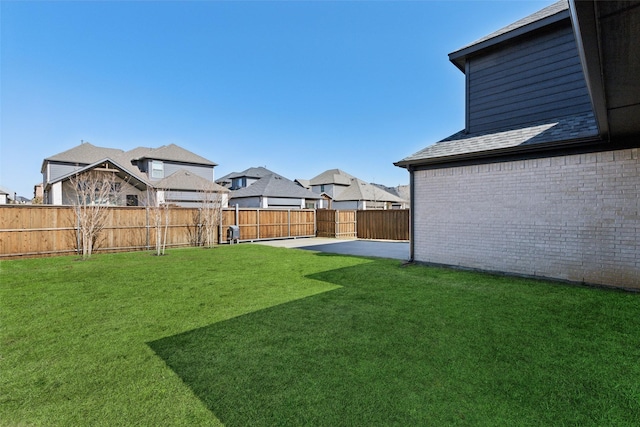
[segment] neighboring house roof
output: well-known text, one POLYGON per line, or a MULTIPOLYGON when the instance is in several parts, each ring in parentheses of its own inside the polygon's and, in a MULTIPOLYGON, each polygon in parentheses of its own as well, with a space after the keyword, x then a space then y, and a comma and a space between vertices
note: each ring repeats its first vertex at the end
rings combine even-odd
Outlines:
POLYGON ((136 159, 138 160, 143 159, 148 159, 170 161, 176 162, 200 164, 212 166, 217 166, 217 164, 207 159, 174 144, 169 144, 155 149, 151 149, 136 159))
POLYGON ((147 174, 140 170, 137 166, 132 164, 132 159, 134 159, 131 154, 136 154, 139 149, 135 149, 110 157, 113 161, 121 166, 129 175, 142 181, 142 182, 148 183, 148 178, 147 174))
POLYGON ((309 189, 311 188, 310 180, 306 179, 296 179, 293 181, 304 188, 309 189))
POLYGON ((49 162, 74 163, 88 165, 96 162, 102 159, 109 158, 113 158, 122 155, 125 151, 118 149, 99 147, 95 146, 88 142, 84 142, 77 146, 65 151, 44 159, 41 170, 43 173, 46 163, 49 162))
POLYGON ((394 195, 404 200, 404 201, 408 201, 410 197, 410 189, 409 185, 400 185, 396 187, 389 187, 382 184, 377 184, 373 183, 371 184, 394 195))
POLYGON ((569 8, 567 0, 561 0, 539 11, 511 24, 474 42, 450 54, 449 58, 458 68, 464 72, 464 58, 469 55, 478 51, 514 38, 534 30, 558 21, 569 18, 569 8))
POLYGON ((526 146, 543 146, 550 143, 557 144, 558 141, 568 142, 595 138, 598 134, 597 125, 593 113, 583 113, 583 114, 565 117, 554 120, 548 120, 524 127, 515 127, 504 131, 488 133, 468 133, 461 131, 414 154, 395 164, 401 166, 419 163, 427 163, 439 160, 452 160, 452 158, 463 157, 471 154, 476 155, 481 153, 490 154, 512 150, 520 151, 526 146))
POLYGON ((154 186, 161 189, 166 188, 173 190, 205 191, 220 192, 229 192, 229 190, 217 184, 183 169, 182 168, 169 176, 155 183, 154 186))
POLYGON ((339 169, 331 169, 324 172, 309 180, 309 184, 313 186, 317 185, 330 184, 351 185, 351 180, 355 178, 351 175, 339 169))
POLYGON ((9 189, 8 189, 4 187, 0 186, 0 194, 8 195, 12 194, 9 189))
POLYGON ((403 202, 404 200, 397 196, 392 194, 387 191, 382 189, 375 185, 367 183, 357 178, 353 178, 350 183, 350 185, 333 198, 336 201, 369 201, 392 202, 403 202))
POLYGON ((230 181, 235 178, 247 177, 252 178, 260 178, 275 173, 263 167, 252 167, 240 172, 233 172, 226 175, 215 181, 217 182, 230 181))
POLYGON ((411 200, 410 199, 410 185, 401 185, 397 187, 397 193, 399 197, 407 201, 411 200))
POLYGON ((154 149, 146 147, 137 147, 121 154, 121 156, 127 159, 131 162, 137 161, 137 160, 146 158, 146 155, 154 149))
POLYGON ((320 199, 320 196, 308 190, 303 188, 291 181, 275 173, 270 174, 262 177, 250 185, 237 190, 231 191, 230 198, 258 197, 261 196, 269 197, 290 198, 320 199))

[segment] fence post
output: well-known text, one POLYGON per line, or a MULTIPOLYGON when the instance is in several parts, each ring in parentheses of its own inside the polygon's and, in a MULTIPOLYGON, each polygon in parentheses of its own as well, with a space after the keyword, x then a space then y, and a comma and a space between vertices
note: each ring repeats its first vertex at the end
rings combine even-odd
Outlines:
POLYGON ((149 209, 148 202, 146 208, 145 206, 146 218, 146 249, 150 251, 150 233, 149 214, 149 209))
POLYGON ((291 237, 291 211, 292 210, 288 209, 288 237, 291 237))
POLYGON ((196 246, 198 247, 202 246, 202 223, 201 212, 202 212, 201 208, 198 208, 197 224, 196 239, 196 246))
POLYGON ((222 241, 222 235, 223 221, 223 217, 224 209, 221 205, 220 210, 220 215, 218 227, 218 239, 217 244, 220 245, 222 241))
MULTIPOLYGON (((76 219, 76 245, 77 251, 76 249, 77 254, 81 254, 80 231, 80 221, 79 214, 74 210, 75 215, 76 219)), ((79 207, 75 207, 76 210, 79 207)))

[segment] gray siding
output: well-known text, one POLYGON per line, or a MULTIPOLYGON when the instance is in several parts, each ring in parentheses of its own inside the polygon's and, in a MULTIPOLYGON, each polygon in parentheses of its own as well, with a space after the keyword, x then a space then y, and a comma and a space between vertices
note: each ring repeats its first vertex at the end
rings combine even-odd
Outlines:
POLYGON ((363 209, 363 206, 361 201, 333 201, 332 205, 332 209, 341 210, 354 210, 363 209))
POLYGON ((492 131, 518 125, 591 111, 591 106, 571 26, 566 26, 554 30, 533 39, 521 41, 511 46, 469 59, 467 71, 468 96, 467 103, 467 127, 470 132, 492 131))
POLYGON ((164 161, 164 170, 165 178, 176 172, 182 169, 186 170, 209 181, 213 181, 214 174, 213 173, 213 166, 208 166, 194 165, 175 163, 164 161))
POLYGON ((250 197, 248 198, 231 198, 229 202, 229 206, 234 206, 251 208, 261 208, 261 202, 260 197, 250 197))
POLYGON ((283 198, 269 197, 267 201, 269 207, 277 207, 300 208, 303 202, 303 200, 299 198, 283 198))
POLYGON ((202 193, 195 191, 165 191, 165 201, 169 203, 178 203, 188 201, 201 203, 202 199, 202 193))
POLYGON ((58 178, 66 175, 85 166, 86 165, 75 166, 77 165, 63 164, 50 162, 48 168, 49 166, 49 181, 47 182, 52 182, 58 179, 58 178))
POLYGON ((156 181, 167 177, 180 170, 186 170, 209 181, 213 181, 214 175, 213 166, 196 165, 190 164, 178 163, 167 161, 162 161, 163 165, 164 176, 161 178, 151 178, 151 164, 152 160, 147 160, 140 169, 141 171, 146 173, 149 179, 156 181))
MULTIPOLYGON (((335 198, 341 192, 349 186, 342 185, 328 184, 324 184, 324 193, 328 195, 333 198, 335 198)), ((317 194, 322 194, 322 185, 315 185, 311 187, 311 191, 317 194)))

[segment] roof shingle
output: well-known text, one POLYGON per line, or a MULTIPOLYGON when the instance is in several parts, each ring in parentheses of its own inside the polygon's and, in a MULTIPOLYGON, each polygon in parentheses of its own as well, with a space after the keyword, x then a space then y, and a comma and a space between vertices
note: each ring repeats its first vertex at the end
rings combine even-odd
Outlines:
POLYGON ((461 131, 425 148, 397 163, 400 165, 409 164, 425 160, 441 159, 477 153, 485 153, 508 148, 528 146, 596 137, 598 133, 597 125, 592 112, 560 118, 553 120, 548 120, 523 127, 516 127, 497 132, 487 133, 468 133, 461 131))
POLYGON ((187 150, 174 144, 171 144, 163 146, 156 149, 152 149, 148 152, 140 157, 140 159, 146 158, 150 159, 199 164, 213 166, 217 166, 217 164, 205 158, 187 150))
POLYGON ((324 172, 309 180, 310 185, 314 186, 315 185, 332 184, 349 185, 351 184, 351 180, 355 178, 351 175, 339 169, 331 169, 324 172))
POLYGON ((351 181, 350 186, 346 188, 333 198, 336 201, 368 201, 391 202, 404 202, 401 198, 386 191, 376 185, 367 183, 357 178, 353 178, 351 181))
POLYGON ((153 185, 157 188, 167 188, 173 190, 207 191, 220 192, 229 192, 229 190, 211 181, 210 181, 184 169, 180 169, 169 176, 161 180, 153 185))
POLYGON ((320 196, 275 173, 272 173, 262 177, 249 186, 232 191, 230 195, 231 198, 256 197, 263 196, 268 197, 291 198, 320 199, 320 196))

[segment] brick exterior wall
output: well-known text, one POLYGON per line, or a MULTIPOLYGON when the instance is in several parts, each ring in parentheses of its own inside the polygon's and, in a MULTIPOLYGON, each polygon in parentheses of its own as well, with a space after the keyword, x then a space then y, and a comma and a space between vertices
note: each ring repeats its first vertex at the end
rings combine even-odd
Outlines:
POLYGON ((638 148, 605 152, 416 171, 414 177, 415 204, 414 259, 418 261, 597 284, 640 289, 640 167, 638 148))

